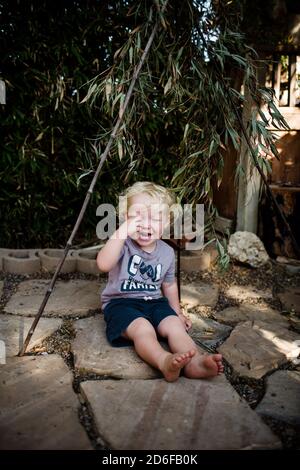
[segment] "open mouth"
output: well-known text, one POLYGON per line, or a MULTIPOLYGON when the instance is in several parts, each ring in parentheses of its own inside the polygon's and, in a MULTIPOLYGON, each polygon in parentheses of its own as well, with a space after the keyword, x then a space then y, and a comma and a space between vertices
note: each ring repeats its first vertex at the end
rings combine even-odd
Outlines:
POLYGON ((140 232, 139 234, 139 238, 144 241, 146 241, 150 240, 152 235, 151 232, 140 232))

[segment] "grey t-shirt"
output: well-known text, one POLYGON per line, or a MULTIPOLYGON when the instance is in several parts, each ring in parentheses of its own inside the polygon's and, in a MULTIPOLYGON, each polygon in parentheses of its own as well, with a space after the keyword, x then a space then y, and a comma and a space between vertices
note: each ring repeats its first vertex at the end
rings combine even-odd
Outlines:
POLYGON ((150 254, 143 250, 135 241, 128 237, 125 242, 118 261, 109 273, 108 282, 101 295, 102 307, 103 309, 111 299, 124 297, 137 298, 158 298, 162 296, 161 289, 162 282, 172 282, 175 277, 175 257, 174 250, 168 244, 161 240, 157 240, 155 249, 150 254))

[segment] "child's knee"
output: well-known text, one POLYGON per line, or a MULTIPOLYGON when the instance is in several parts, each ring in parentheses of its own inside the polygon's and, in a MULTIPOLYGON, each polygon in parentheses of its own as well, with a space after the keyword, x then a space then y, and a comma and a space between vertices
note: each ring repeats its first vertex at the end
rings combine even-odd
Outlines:
POLYGON ((125 332, 126 337, 130 339, 134 339, 135 336, 147 333, 153 333, 154 329, 150 322, 146 319, 142 317, 139 317, 132 321, 127 328, 125 332))
POLYGON ((157 329, 159 333, 162 337, 167 337, 170 333, 171 332, 175 330, 181 330, 186 331, 182 322, 179 317, 174 315, 175 316, 171 315, 162 320, 159 324, 157 329))

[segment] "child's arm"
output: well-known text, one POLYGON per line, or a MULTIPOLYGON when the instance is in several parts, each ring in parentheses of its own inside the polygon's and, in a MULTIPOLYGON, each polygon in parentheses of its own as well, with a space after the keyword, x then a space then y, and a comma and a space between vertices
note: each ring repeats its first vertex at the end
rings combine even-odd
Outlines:
POLYGON ((184 324, 187 330, 191 329, 192 323, 190 319, 189 319, 184 315, 182 313, 179 301, 179 299, 177 283, 176 278, 174 281, 170 283, 164 282, 162 284, 162 288, 164 296, 167 298, 171 307, 177 314, 181 320, 184 324))
POLYGON ((139 224, 141 220, 140 216, 135 216, 127 219, 114 233, 106 243, 104 247, 100 250, 97 256, 97 265, 99 269, 103 272, 109 272, 117 263, 121 252, 125 242, 128 236, 133 236, 139 229, 139 224))

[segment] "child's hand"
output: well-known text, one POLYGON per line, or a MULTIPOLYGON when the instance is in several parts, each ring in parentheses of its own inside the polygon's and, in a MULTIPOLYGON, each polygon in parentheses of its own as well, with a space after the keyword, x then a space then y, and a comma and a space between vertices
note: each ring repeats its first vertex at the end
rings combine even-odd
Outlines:
POLYGON ((122 228, 125 232, 126 230, 126 235, 132 237, 130 238, 135 238, 140 230, 141 228, 142 219, 140 214, 136 214, 136 215, 128 217, 128 219, 123 223, 122 228))
POLYGON ((191 329, 192 325, 192 321, 187 317, 181 313, 181 314, 178 315, 180 319, 183 323, 187 332, 188 331, 191 329))

